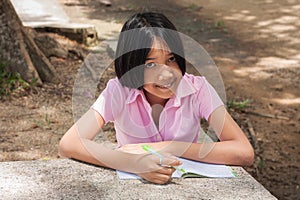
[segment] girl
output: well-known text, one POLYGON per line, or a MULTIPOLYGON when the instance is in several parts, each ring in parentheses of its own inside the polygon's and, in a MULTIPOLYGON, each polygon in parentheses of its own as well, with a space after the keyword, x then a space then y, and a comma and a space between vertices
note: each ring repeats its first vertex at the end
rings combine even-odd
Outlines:
POLYGON ((150 12, 148 13, 139 13, 132 16, 123 26, 116 51, 115 68, 117 77, 109 81, 106 87, 92 106, 67 132, 60 141, 59 150, 61 155, 102 166, 134 173, 151 182, 159 184, 168 183, 175 169, 172 167, 182 164, 174 156, 205 162, 235 165, 252 165, 254 155, 252 147, 242 131, 228 113, 219 97, 213 88, 204 77, 189 75, 186 71, 183 46, 175 27, 163 14, 150 12), (92 140, 109 120, 114 123, 119 149, 112 149, 102 144, 97 143, 92 140), (219 142, 197 143, 200 130, 200 121, 204 117, 218 135, 219 142), (156 156, 145 153, 142 148, 142 144, 146 144, 165 155, 163 160, 156 156))

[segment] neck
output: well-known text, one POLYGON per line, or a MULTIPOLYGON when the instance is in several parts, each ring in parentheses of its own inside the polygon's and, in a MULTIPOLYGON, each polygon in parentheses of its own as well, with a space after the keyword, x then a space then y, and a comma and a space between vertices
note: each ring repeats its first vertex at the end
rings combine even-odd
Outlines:
POLYGON ((151 106, 156 105, 156 104, 160 105, 164 107, 168 100, 168 99, 161 98, 157 96, 151 94, 144 90, 144 93, 146 98, 150 105, 151 106))

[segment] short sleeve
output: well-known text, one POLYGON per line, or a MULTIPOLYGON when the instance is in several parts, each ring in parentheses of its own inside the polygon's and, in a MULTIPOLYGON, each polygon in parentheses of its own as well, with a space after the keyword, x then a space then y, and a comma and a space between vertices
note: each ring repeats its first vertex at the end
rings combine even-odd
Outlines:
POLYGON ((124 99, 122 93, 122 88, 123 88, 117 79, 113 79, 108 82, 106 87, 99 96, 95 102, 91 107, 93 109, 99 113, 103 118, 105 122, 106 123, 110 121, 114 121, 120 112, 122 108, 124 103, 124 99))
POLYGON ((203 76, 200 86, 201 85, 198 91, 196 96, 197 106, 196 110, 198 111, 198 115, 200 118, 204 118, 207 120, 214 110, 220 106, 223 106, 224 104, 214 88, 212 86, 203 76))

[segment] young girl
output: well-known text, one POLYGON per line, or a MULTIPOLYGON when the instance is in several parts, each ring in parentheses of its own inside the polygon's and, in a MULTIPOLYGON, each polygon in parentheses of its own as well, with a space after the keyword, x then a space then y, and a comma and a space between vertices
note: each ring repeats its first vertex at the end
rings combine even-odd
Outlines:
POLYGON ((174 25, 162 14, 149 12, 150 13, 139 13, 132 16, 123 26, 116 51, 115 68, 117 77, 109 81, 106 87, 92 106, 67 132, 60 141, 59 150, 61 155, 101 166, 134 173, 151 182, 159 184, 168 183, 175 169, 172 167, 182 164, 174 156, 205 162, 235 165, 252 165, 254 154, 251 145, 240 128, 227 112, 221 100, 213 88, 204 77, 187 74, 182 43, 174 25), (109 121, 114 122, 115 130, 119 148, 115 149, 109 148, 105 145, 94 142, 93 138, 100 132, 102 127, 109 121), (218 135, 219 142, 197 143, 200 130, 200 121, 204 117, 218 135), (164 159, 147 153, 141 148, 142 144, 146 144, 164 155, 164 159))

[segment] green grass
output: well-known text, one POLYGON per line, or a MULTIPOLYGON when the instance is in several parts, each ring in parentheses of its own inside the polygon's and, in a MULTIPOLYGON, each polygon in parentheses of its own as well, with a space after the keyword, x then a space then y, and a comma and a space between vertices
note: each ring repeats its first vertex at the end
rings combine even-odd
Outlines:
POLYGON ((19 73, 11 72, 8 71, 6 66, 8 65, 0 59, 0 98, 7 96, 14 95, 22 96, 27 91, 33 86, 34 82, 34 81, 31 83, 29 83, 22 79, 19 73))
POLYGON ((258 158, 258 162, 257 167, 260 171, 261 170, 263 169, 265 165, 264 161, 260 158, 258 158))
POLYGON ((222 20, 218 20, 214 22, 213 27, 216 29, 223 30, 221 31, 228 32, 225 22, 222 20))
POLYGON ((51 124, 50 118, 48 117, 51 117, 47 114, 46 113, 44 120, 34 120, 35 123, 37 127, 38 127, 44 130, 48 130, 52 129, 51 124))
POLYGON ((230 108, 236 109, 240 110, 246 108, 248 105, 249 107, 250 101, 250 99, 245 99, 247 100, 241 101, 231 100, 227 101, 227 107, 230 108))
POLYGON ((219 20, 214 22, 214 27, 217 28, 225 28, 225 22, 223 20, 219 20))

